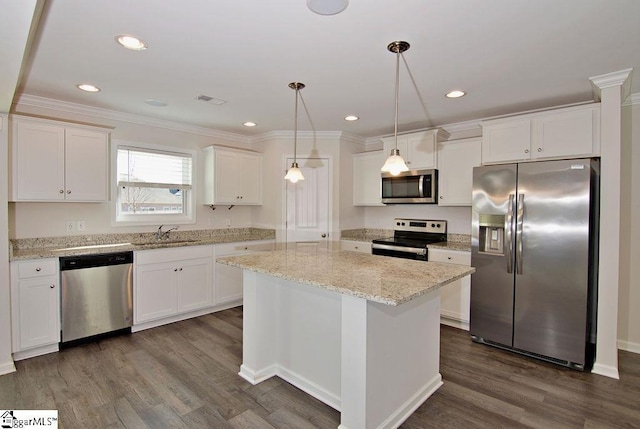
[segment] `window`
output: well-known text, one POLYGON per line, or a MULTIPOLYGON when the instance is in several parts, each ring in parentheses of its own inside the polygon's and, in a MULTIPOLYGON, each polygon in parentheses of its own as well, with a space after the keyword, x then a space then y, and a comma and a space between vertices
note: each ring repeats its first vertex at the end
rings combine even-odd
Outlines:
POLYGON ((189 223, 194 221, 193 199, 193 161, 195 154, 190 151, 180 152, 140 145, 135 146, 115 143, 116 189, 114 197, 115 204, 115 219, 117 224, 189 223))

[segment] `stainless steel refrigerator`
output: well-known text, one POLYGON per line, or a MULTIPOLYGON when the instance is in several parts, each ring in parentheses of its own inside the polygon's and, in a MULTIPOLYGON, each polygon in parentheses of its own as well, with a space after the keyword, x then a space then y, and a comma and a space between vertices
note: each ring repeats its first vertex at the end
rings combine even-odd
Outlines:
POLYGON ((508 349, 581 370, 590 369, 595 352, 596 324, 599 185, 599 159, 575 159, 477 167, 473 173, 472 216, 472 264, 477 270, 472 276, 471 296, 470 333, 474 341, 508 349))

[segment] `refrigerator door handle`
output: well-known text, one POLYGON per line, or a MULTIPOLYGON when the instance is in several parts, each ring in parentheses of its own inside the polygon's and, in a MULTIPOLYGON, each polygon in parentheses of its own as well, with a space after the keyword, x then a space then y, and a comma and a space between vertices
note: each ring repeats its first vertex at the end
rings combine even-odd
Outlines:
POLYGON ((515 194, 509 194, 509 199, 508 206, 507 215, 505 219, 505 226, 504 226, 506 238, 504 242, 504 252, 506 256, 507 264, 507 273, 513 273, 513 256, 512 252, 513 246, 513 222, 514 202, 515 194))
POLYGON ((524 206, 524 194, 518 194, 517 205, 516 232, 516 273, 521 275, 523 271, 523 228, 524 206))

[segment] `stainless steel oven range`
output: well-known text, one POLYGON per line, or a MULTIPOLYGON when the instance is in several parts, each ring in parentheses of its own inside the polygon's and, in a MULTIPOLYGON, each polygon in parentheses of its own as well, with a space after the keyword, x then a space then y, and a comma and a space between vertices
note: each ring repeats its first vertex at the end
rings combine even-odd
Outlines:
POLYGON ((443 220, 428 220, 396 218, 394 221, 394 237, 376 239, 372 241, 372 254, 428 261, 428 256, 427 244, 447 241, 447 221, 443 220))

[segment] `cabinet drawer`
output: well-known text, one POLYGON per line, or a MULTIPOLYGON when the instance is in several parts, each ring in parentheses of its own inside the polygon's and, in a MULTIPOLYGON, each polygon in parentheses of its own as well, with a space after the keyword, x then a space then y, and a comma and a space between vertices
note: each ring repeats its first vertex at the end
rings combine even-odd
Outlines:
POLYGON ((468 266, 471 264, 471 257, 470 252, 464 252, 448 250, 439 250, 429 249, 428 254, 428 260, 432 262, 438 262, 456 264, 468 266))
POLYGON ((201 258, 209 258, 213 257, 213 246, 209 245, 200 245, 196 246, 190 246, 161 249, 144 250, 135 252, 134 259, 137 266, 147 264, 186 260, 201 258))
POLYGON ((371 253, 372 242, 366 242, 346 240, 340 240, 340 249, 343 250, 360 252, 365 253, 371 253))
POLYGON ((57 271, 57 267, 58 259, 44 259, 42 260, 33 261, 25 262, 18 262, 18 276, 20 279, 46 276, 55 275, 57 271))
POLYGON ((264 241, 246 242, 241 242, 218 244, 216 246, 215 252, 216 256, 236 255, 238 254, 273 250, 274 246, 273 240, 268 240, 264 241))

